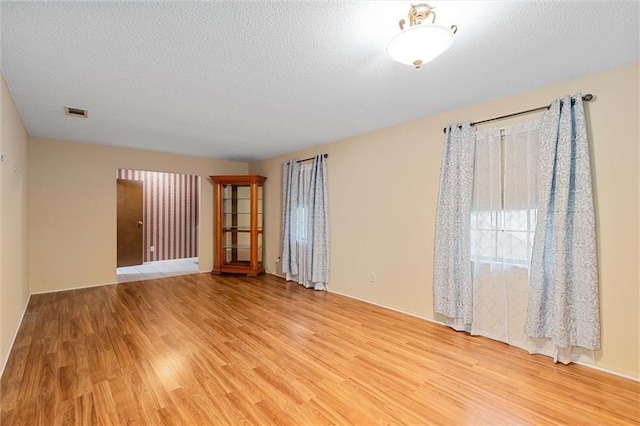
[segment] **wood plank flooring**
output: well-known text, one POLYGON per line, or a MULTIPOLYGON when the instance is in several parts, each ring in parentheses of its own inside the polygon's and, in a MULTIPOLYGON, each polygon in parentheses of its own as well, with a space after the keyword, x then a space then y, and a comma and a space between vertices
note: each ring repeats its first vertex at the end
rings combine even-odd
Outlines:
POLYGON ((473 337, 412 317, 330 293, 312 291, 271 276, 252 278, 199 274, 32 296, 2 379, 0 424, 225 424, 293 424, 297 425, 340 424, 640 424, 640 383, 579 366, 555 365, 550 358, 534 355, 485 338, 473 337))

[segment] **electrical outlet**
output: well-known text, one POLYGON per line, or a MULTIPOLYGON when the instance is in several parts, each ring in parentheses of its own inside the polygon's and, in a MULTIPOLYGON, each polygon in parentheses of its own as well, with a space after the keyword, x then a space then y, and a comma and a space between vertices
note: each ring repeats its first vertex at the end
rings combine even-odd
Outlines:
POLYGON ((150 252, 155 252, 155 246, 150 246, 150 252))
POLYGON ((376 281, 376 275, 375 273, 371 273, 370 276, 370 281, 371 283, 375 283, 376 281))

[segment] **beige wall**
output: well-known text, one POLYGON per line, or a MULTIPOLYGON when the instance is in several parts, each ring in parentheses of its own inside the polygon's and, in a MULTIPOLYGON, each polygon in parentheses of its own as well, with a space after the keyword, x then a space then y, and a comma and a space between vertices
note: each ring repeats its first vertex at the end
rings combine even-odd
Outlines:
POLYGON ((199 242, 200 271, 212 270, 213 263, 213 187, 208 176, 218 174, 247 174, 248 165, 243 163, 130 149, 39 138, 29 138, 29 278, 31 293, 43 292, 116 282, 116 169, 121 168, 199 175, 201 179, 199 242))
POLYGON ((307 150, 250 164, 250 172, 267 176, 265 206, 266 268, 274 273, 280 251, 282 163, 287 159, 308 157, 320 152, 328 153, 329 198, 331 245, 329 290, 434 320, 432 305, 432 267, 434 226, 444 127, 447 123, 488 118, 547 104, 557 97, 578 92, 595 94, 596 100, 586 105, 592 147, 600 273, 602 334, 602 349, 596 354, 597 366, 634 377, 640 377, 640 278, 638 269, 640 220, 639 191, 639 68, 638 64, 603 73, 560 83, 478 105, 471 106, 307 150), (371 272, 376 274, 376 283, 370 283, 371 272))
POLYGON ((4 79, 0 73, 0 151, 2 158, 0 176, 0 339, 0 375, 4 368, 14 337, 17 332, 21 318, 29 299, 27 251, 27 145, 28 135, 4 79))

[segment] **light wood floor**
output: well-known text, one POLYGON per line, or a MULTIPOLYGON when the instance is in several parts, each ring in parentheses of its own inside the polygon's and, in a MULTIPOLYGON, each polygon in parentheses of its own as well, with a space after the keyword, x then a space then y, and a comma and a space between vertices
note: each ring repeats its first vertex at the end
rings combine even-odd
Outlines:
POLYGON ((484 338, 472 337, 428 322, 334 294, 307 290, 273 277, 250 278, 199 274, 33 296, 1 381, 1 424, 229 424, 448 424, 640 424, 640 383, 579 366, 554 365, 549 357, 537 356, 484 338))

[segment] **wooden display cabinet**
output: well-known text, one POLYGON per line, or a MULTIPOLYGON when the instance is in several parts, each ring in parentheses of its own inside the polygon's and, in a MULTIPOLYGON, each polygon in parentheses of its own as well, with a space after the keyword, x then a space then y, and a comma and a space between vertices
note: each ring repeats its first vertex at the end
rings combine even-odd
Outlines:
POLYGON ((216 226, 215 239, 215 264, 211 274, 232 273, 238 273, 256 276, 264 272, 263 259, 263 222, 263 187, 266 177, 255 175, 239 175, 237 176, 210 176, 215 185, 215 212, 216 226))

